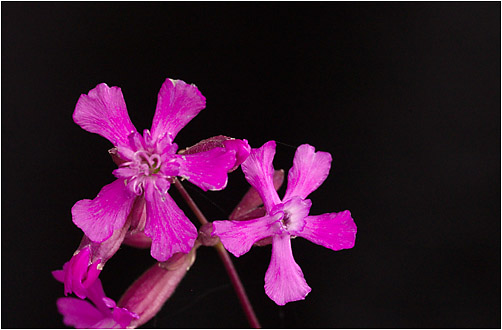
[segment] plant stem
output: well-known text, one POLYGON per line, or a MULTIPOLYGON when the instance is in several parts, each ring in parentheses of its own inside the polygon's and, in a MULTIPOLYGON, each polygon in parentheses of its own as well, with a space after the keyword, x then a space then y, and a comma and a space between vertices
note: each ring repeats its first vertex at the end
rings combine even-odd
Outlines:
MULTIPOLYGON (((230 278, 232 284, 249 323, 251 327, 257 329, 261 328, 260 324, 255 314, 252 306, 248 298, 243 285, 228 253, 220 241, 214 246, 217 251, 220 258, 230 278)), ((176 187, 201 224, 203 225, 208 223, 208 221, 183 186, 179 180, 175 177, 174 182, 176 187)))

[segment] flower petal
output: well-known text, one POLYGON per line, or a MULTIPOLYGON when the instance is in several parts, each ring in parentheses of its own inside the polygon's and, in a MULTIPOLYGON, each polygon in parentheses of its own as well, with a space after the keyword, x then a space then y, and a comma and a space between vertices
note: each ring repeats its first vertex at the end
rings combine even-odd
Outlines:
POLYGON ((230 172, 238 168, 241 163, 246 160, 250 153, 251 148, 246 140, 235 139, 230 137, 219 135, 201 141, 194 145, 183 150, 180 150, 179 154, 183 154, 185 155, 198 153, 210 150, 217 147, 224 148, 228 150, 235 150, 236 158, 236 162, 230 171, 230 172))
POLYGON ((58 299, 57 304, 59 312, 64 315, 64 323, 69 326, 73 326, 77 328, 125 328, 130 325, 132 319, 137 319, 138 315, 129 311, 124 308, 117 307, 115 301, 105 296, 101 281, 97 279, 88 290, 87 297, 92 303, 88 301, 74 298, 62 298, 58 299))
POLYGON ((97 329, 112 329, 125 328, 127 327, 122 327, 111 317, 105 317, 107 318, 103 318, 100 322, 98 322, 92 326, 92 328, 97 329))
POLYGON ((277 214, 274 216, 266 216, 261 218, 244 221, 214 221, 212 235, 217 235, 226 249, 237 257, 247 253, 255 242, 266 237, 273 235, 278 232, 278 228, 274 225, 284 214, 277 214))
POLYGON ((147 219, 144 234, 152 238, 151 255, 159 261, 165 261, 171 257, 176 252, 188 253, 194 245, 195 240, 197 236, 197 231, 195 227, 176 204, 174 200, 167 194, 162 195, 155 187, 154 183, 150 181, 146 185, 145 192, 147 219))
POLYGON ((200 92, 194 84, 190 85, 180 80, 166 79, 159 92, 155 115, 154 116, 151 130, 151 134, 154 141, 158 141, 167 136, 171 143, 179 131, 203 109, 205 108, 206 101, 204 96, 200 92))
POLYGON ((185 178, 205 191, 210 190, 220 190, 226 187, 228 177, 227 173, 235 165, 235 150, 222 148, 214 148, 204 152, 186 155, 176 155, 176 156, 180 165, 178 175, 185 178))
POLYGON ((269 141, 260 148, 251 150, 249 157, 242 163, 241 167, 245 175, 246 180, 257 190, 268 212, 272 210, 273 206, 281 202, 275 189, 273 181, 274 169, 272 164, 275 153, 275 141, 269 141))
POLYGON ((236 170, 238 167, 240 165, 246 160, 250 153, 251 149, 250 145, 249 145, 247 140, 231 139, 229 139, 222 142, 227 150, 235 150, 236 157, 236 161, 233 167, 229 170, 230 172, 236 170))
POLYGON ((135 197, 130 191, 124 183, 124 180, 118 179, 102 188, 95 199, 91 200, 86 199, 77 202, 72 209, 73 222, 94 242, 102 242, 110 237, 114 230, 121 228, 124 224, 133 204, 135 197))
POLYGON ((87 289, 91 286, 98 277, 101 271, 97 268, 99 261, 89 266, 91 252, 89 247, 85 247, 75 255, 63 266, 64 278, 64 291, 65 295, 73 293, 82 299, 85 299, 87 295, 87 289))
POLYGON ((300 230, 293 233, 296 235, 305 238, 317 244, 333 250, 349 249, 353 247, 355 243, 357 228, 349 210, 337 213, 328 213, 317 216, 309 216, 305 218, 305 226, 300 230))
POLYGON ((298 196, 304 199, 321 185, 329 174, 332 158, 330 154, 326 152, 315 152, 315 148, 307 144, 300 145, 295 154, 293 165, 288 174, 288 186, 283 200, 287 200, 294 196, 298 196))
POLYGON ((65 325, 83 329, 84 328, 93 328, 95 324, 103 320, 105 317, 99 310, 88 301, 75 298, 59 298, 56 303, 58 308, 59 313, 60 313, 64 316, 63 321, 65 325))
POLYGON ((101 313, 107 315, 112 315, 108 305, 109 305, 110 300, 114 305, 115 303, 113 300, 107 297, 106 296, 100 279, 97 279, 92 286, 88 288, 87 293, 87 298, 95 305, 97 309, 101 311, 101 313))
POLYGON ((136 130, 129 117, 124 99, 120 88, 116 87, 110 87, 103 83, 98 85, 87 94, 89 95, 82 94, 78 101, 73 116, 74 121, 85 130, 90 132, 99 134, 107 139, 115 146, 120 145, 124 145, 128 143, 128 135, 136 131, 136 130))
POLYGON ((138 315, 124 308, 116 307, 114 307, 112 317, 114 321, 120 325, 120 327, 125 329, 129 326, 133 319, 138 319, 139 317, 138 315))
POLYGON ((300 268, 293 258, 291 246, 291 240, 289 235, 277 235, 273 237, 272 250, 272 256, 270 264, 265 276, 265 290, 267 295, 278 305, 284 305, 288 302, 300 300, 304 299, 311 289, 307 284, 300 268))
POLYGON ((65 274, 64 270, 56 270, 51 272, 54 278, 58 281, 62 283, 64 283, 64 278, 65 274))
MULTIPOLYGON (((264 203, 255 188, 251 187, 249 189, 239 203, 232 212, 229 217, 230 220, 241 220, 252 219, 260 217, 265 214, 259 216, 251 217, 250 216, 255 213, 258 207, 264 203)), ((273 177, 273 182, 275 190, 278 190, 282 184, 284 179, 284 170, 275 170, 273 177)), ((267 213, 264 209, 262 213, 267 213)))
POLYGON ((73 292, 82 299, 85 299, 85 288, 83 284, 86 277, 87 272, 89 268, 90 254, 90 248, 86 247, 73 256, 68 263, 66 271, 64 266, 62 270, 65 271, 65 294, 66 295, 73 292))

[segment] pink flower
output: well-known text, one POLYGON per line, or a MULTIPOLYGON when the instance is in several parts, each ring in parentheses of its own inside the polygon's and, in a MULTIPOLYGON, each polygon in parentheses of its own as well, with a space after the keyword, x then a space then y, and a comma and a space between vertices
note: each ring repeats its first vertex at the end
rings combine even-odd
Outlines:
POLYGON ((75 298, 58 298, 57 305, 59 311, 64 317, 63 321, 65 325, 77 328, 94 328, 98 329, 107 328, 125 328, 129 326, 132 320, 140 318, 137 315, 124 308, 117 307, 116 302, 105 296, 101 282, 98 278, 89 289, 88 287, 86 294, 90 302, 86 300, 75 298))
POLYGON ((225 188, 227 181, 227 172, 236 166, 236 153, 242 148, 242 144, 237 147, 230 143, 228 147, 216 147, 193 154, 176 154, 178 147, 173 141, 179 131, 205 107, 205 99, 195 85, 190 85, 180 80, 167 79, 161 87, 151 130, 144 130, 143 136, 138 133, 129 118, 123 96, 120 88, 100 84, 86 95, 82 95, 77 103, 73 118, 75 122, 87 131, 101 135, 113 143, 120 165, 113 173, 118 179, 102 188, 95 199, 78 201, 72 208, 73 221, 93 242, 102 242, 111 236, 113 232, 123 226, 136 198, 141 196, 146 202, 146 219, 144 233, 152 239, 151 256, 160 261, 166 261, 176 252, 188 253, 192 247, 197 236, 197 230, 167 192, 174 176, 181 176, 204 190, 219 190, 225 188))
POLYGON ((87 291, 98 278, 101 271, 98 267, 101 260, 98 260, 93 263, 90 263, 90 258, 91 250, 89 246, 79 251, 67 262, 63 265, 63 270, 57 270, 52 272, 53 276, 59 281, 64 283, 64 292, 65 296, 69 294, 73 293, 82 299, 86 299, 87 291))
POLYGON ((271 261, 265 276, 265 290, 267 295, 279 305, 283 305, 288 302, 304 299, 311 289, 307 284, 300 268, 293 258, 291 243, 291 238, 297 236, 303 237, 315 243, 334 250, 348 249, 354 246, 357 229, 349 211, 345 211, 338 213, 328 213, 317 216, 309 216, 311 201, 305 198, 320 186, 328 175, 332 159, 330 154, 326 152, 315 152, 314 147, 305 144, 298 147, 294 159, 294 163, 288 174, 288 184, 284 199, 280 199, 274 187, 273 179, 274 171, 272 164, 275 152, 275 141, 269 141, 260 148, 252 150, 250 155, 241 167, 247 180, 258 192, 265 206, 266 214, 262 217, 244 221, 217 221, 213 222, 214 229, 212 234, 219 236, 225 248, 237 257, 249 251, 254 243, 268 237, 272 238, 272 254, 271 261))
POLYGON ((121 230, 116 230, 111 237, 101 243, 92 242, 85 234, 82 239, 79 247, 70 260, 64 264, 62 270, 57 270, 52 272, 53 276, 59 281, 64 283, 64 295, 75 293, 80 299, 85 299, 87 289, 92 286, 107 262, 116 252, 122 243, 129 228, 129 219, 121 230))

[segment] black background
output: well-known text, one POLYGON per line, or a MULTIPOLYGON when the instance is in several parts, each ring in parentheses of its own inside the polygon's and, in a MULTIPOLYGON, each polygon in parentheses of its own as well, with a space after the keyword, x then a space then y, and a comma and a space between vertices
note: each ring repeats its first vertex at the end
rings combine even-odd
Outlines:
MULTIPOLYGON (((334 155, 330 177, 310 197, 313 202, 311 215, 350 209, 359 229, 354 249, 334 252, 300 238, 293 241, 293 252, 312 290, 306 300, 277 307, 263 292, 263 278, 270 259, 270 247, 258 248, 234 261, 263 327, 352 328, 500 327, 500 89, 500 3, 192 3, 2 3, 2 327, 64 327, 54 301, 63 294, 63 286, 51 277, 50 271, 61 267, 77 247, 82 233, 71 221, 70 207, 79 199, 94 198, 102 186, 112 181, 114 165, 107 154, 110 143, 100 136, 86 132, 71 121, 77 98, 102 82, 121 87, 133 122, 139 131, 151 126, 158 90, 167 76, 196 84, 207 99, 207 108, 182 130, 175 141, 183 148, 208 137, 221 134, 247 139, 254 148, 271 139, 278 141, 275 168, 290 169, 296 146, 306 142, 334 155)), ((161 312, 146 326, 184 328, 244 327, 248 326, 224 270, 212 248, 200 248, 196 263, 161 312)), ((124 247, 110 260, 101 276, 107 295, 117 300, 130 283, 154 262, 147 252, 124 247)), ((247 188, 241 171, 232 172, 226 191, 203 193, 192 185, 186 187, 210 219, 225 219, 247 188)))

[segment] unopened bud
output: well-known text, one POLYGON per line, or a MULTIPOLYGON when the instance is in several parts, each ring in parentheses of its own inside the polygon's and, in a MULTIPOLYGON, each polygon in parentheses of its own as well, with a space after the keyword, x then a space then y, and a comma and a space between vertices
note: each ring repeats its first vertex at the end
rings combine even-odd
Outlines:
POLYGON ((117 305, 130 311, 138 315, 140 317, 132 321, 128 328, 135 328, 144 324, 150 320, 158 312, 173 293, 195 260, 195 249, 193 249, 187 254, 176 253, 169 261, 161 263, 157 263, 140 276, 127 290, 122 297, 117 305))

